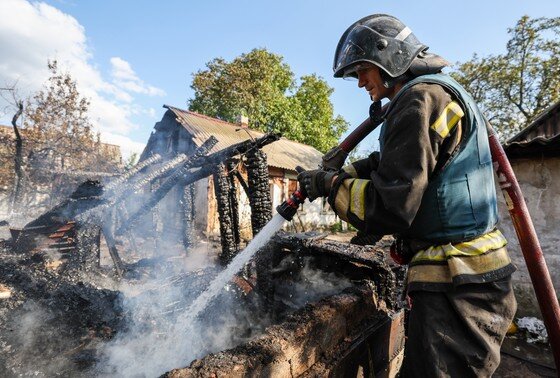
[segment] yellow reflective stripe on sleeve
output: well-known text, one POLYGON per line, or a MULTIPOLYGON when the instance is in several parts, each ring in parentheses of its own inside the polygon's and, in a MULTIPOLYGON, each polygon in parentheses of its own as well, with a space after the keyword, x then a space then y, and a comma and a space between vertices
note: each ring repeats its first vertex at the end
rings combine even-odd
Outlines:
POLYGON ((353 179, 348 179, 343 181, 343 182, 339 187, 334 201, 335 209, 334 209, 339 218, 348 223, 347 212, 349 205, 350 194, 349 187, 350 184, 353 179))
POLYGON ((463 111, 457 102, 453 101, 448 104, 440 115, 436 120, 430 127, 432 129, 439 134, 442 138, 446 138, 450 132, 458 122, 464 115, 463 111))
POLYGON ((367 185, 371 181, 360 179, 354 179, 351 186, 350 195, 350 212, 352 213, 361 220, 364 221, 365 217, 365 190, 367 185))
POLYGON ((503 234, 498 230, 491 232, 483 235, 473 240, 456 244, 449 244, 429 247, 425 250, 421 250, 415 254, 411 262, 413 264, 420 261, 433 261, 435 262, 444 261, 454 256, 474 256, 483 254, 491 250, 503 247, 508 243, 503 234))
POLYGON ((350 164, 343 167, 342 170, 351 176, 355 178, 359 177, 358 176, 358 174, 353 164, 350 164))

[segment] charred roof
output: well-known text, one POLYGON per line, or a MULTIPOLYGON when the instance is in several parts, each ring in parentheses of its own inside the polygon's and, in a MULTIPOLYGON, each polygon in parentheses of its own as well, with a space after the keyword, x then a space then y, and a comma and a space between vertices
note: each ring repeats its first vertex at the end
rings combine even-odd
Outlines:
MULTIPOLYGON (((255 139, 263 136, 264 133, 250 129, 241 125, 227 122, 190 111, 180 109, 172 106, 164 105, 175 116, 175 120, 191 135, 194 143, 199 146, 211 136, 217 137, 218 142, 210 152, 210 153, 218 151, 237 143, 250 139, 255 139)), ((285 137, 279 140, 262 148, 267 155, 268 165, 274 167, 288 170, 295 171, 295 167, 299 165, 306 169, 316 169, 321 161, 322 153, 313 147, 286 139, 285 137)))
POLYGON ((509 158, 514 158, 538 156, 560 156, 560 101, 547 108, 528 126, 504 143, 504 148, 509 158))

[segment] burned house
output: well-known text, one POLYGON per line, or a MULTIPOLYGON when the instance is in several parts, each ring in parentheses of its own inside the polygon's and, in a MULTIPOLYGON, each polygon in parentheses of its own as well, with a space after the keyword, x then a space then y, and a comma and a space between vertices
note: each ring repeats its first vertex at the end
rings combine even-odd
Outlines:
MULTIPOLYGON (((251 218, 248 193, 255 184, 247 167, 251 164, 250 159, 229 160, 222 170, 211 177, 200 180, 190 188, 186 200, 184 189, 178 188, 170 193, 159 206, 166 215, 161 221, 163 229, 173 229, 179 226, 186 215, 175 205, 182 201, 191 201, 188 207, 194 212, 190 216, 193 220, 195 229, 199 235, 211 236, 218 235, 220 231, 219 207, 216 200, 216 183, 220 176, 228 176, 225 185, 231 187, 232 205, 232 216, 239 225, 238 233, 241 239, 246 241, 252 239, 251 218)), ((170 106, 163 106, 167 109, 161 121, 156 124, 154 130, 140 159, 142 161, 156 154, 164 156, 173 156, 182 153, 188 155, 212 135, 219 141, 210 152, 218 151, 240 142, 261 137, 263 133, 248 128, 246 123, 234 124, 170 106)), ((310 146, 283 138, 262 148, 266 159, 266 173, 268 173, 268 187, 273 209, 287 198, 297 187, 295 167, 299 165, 305 169, 316 169, 321 160, 322 153, 310 146)), ((291 230, 304 231, 315 229, 325 229, 337 222, 336 216, 326 201, 317 200, 313 203, 305 202, 293 222, 286 227, 291 230)))
MULTIPOLYGON (((558 231, 560 224, 560 207, 557 200, 560 195, 560 101, 547 109, 530 125, 504 143, 504 149, 510 161, 526 201, 555 287, 560 289, 560 238, 558 231)), ((539 309, 533 290, 531 282, 507 208, 502 196, 500 196, 500 204, 501 226, 509 242, 509 249, 513 260, 519 270, 514 274, 514 285, 519 304, 517 313, 521 316, 540 316, 539 309)))
MULTIPOLYGON (((351 372, 357 375, 395 376, 403 358, 404 341, 402 288, 405 270, 386 261, 385 245, 361 247, 326 239, 325 235, 306 233, 276 233, 285 221, 280 215, 272 217, 272 208, 296 188, 294 165, 315 168, 321 154, 309 147, 210 118, 169 107, 150 139, 139 164, 116 177, 83 182, 69 197, 13 234, 11 240, 0 240, 0 282, 6 311, 0 313, 0 327, 11 332, 0 332, 0 376, 33 374, 76 376, 173 376, 325 376, 351 372), (222 251, 199 265, 196 259, 209 251, 197 250, 193 237, 220 231, 222 251), (243 236, 253 242, 241 252, 243 236), (174 244, 171 236, 182 237, 183 246, 174 244), (220 225, 212 227, 212 218, 220 225)), ((300 231, 329 224, 324 220, 335 215, 319 202, 299 210, 302 214, 290 228, 300 231)))
MULTIPOLYGON (((68 140, 78 146, 49 144, 41 140, 41 135, 30 129, 20 128, 19 132, 23 141, 23 167, 25 179, 23 181, 24 190, 20 193, 19 204, 25 212, 22 217, 33 217, 53 206, 73 191, 77 185, 87 179, 105 179, 117 175, 122 169, 122 157, 119 145, 104 143, 91 139, 87 146, 80 145, 80 141, 68 140)), ((0 125, 0 219, 6 218, 10 212, 9 208, 10 202, 13 198, 15 181, 15 137, 13 127, 0 125)))

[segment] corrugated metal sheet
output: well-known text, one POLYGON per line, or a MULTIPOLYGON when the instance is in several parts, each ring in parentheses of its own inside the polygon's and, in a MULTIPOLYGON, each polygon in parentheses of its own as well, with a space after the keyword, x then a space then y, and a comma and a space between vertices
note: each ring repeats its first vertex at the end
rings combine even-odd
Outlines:
MULTIPOLYGON (((242 128, 241 126, 196 113, 165 105, 164 107, 168 109, 174 113, 178 122, 182 125, 193 138, 194 143, 199 146, 211 136, 217 137, 218 141, 217 145, 209 152, 215 152, 239 142, 253 138, 262 137, 263 133, 246 128, 242 128)), ((275 167, 294 171, 297 164, 306 169, 316 169, 321 161, 322 153, 310 146, 292 141, 282 137, 280 140, 268 145, 262 149, 267 155, 269 165, 275 167)))
POLYGON ((521 156, 525 154, 534 154, 540 152, 545 152, 547 153, 556 152, 560 153, 560 102, 557 102, 542 112, 536 120, 516 135, 504 143, 504 150, 510 155, 521 156))

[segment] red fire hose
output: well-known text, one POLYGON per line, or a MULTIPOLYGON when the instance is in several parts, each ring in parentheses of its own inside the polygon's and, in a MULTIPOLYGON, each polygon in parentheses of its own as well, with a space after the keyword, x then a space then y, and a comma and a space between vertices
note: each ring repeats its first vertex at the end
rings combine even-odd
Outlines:
MULTIPOLYGON (((381 122, 374 124, 369 117, 353 131, 343 140, 339 146, 344 152, 348 153, 352 151, 361 141, 381 124, 381 122)), ((295 190, 292 194, 286 201, 276 207, 277 212, 284 218, 289 221, 291 221, 298 208, 306 200, 306 195, 300 190, 295 190)), ((382 110, 386 110, 387 104, 382 110)))
POLYGON ((539 305, 548 334, 557 369, 560 369, 560 307, 535 229, 529 214, 528 209, 517 180, 511 166, 494 130, 488 125, 488 131, 490 147, 495 171, 511 217, 530 276, 539 305))

